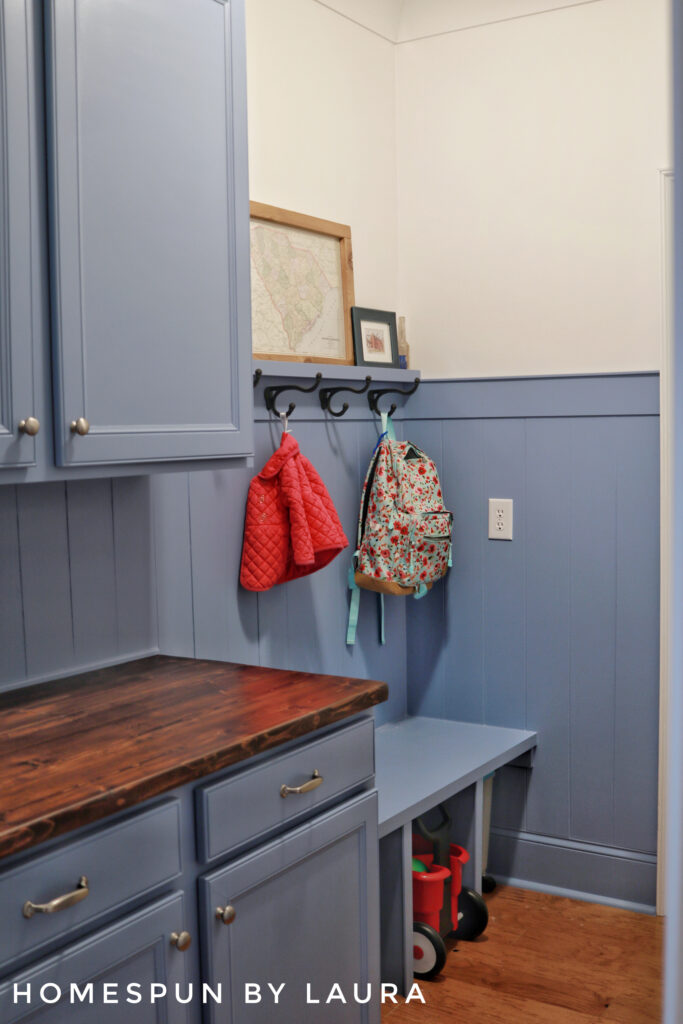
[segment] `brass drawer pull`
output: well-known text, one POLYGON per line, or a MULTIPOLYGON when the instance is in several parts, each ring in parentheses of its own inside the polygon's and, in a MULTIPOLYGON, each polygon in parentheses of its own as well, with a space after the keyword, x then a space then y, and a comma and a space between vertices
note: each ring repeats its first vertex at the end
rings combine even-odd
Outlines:
POLYGON ((227 925, 231 924, 237 915, 235 909, 232 905, 228 905, 225 907, 217 907, 215 911, 215 915, 218 920, 227 925))
POLYGON ((185 952, 191 944, 191 935, 186 931, 181 931, 180 933, 172 932, 170 936, 170 942, 181 952, 185 952))
POLYGON ((23 914, 26 918, 30 918, 37 913, 54 913, 70 907, 86 898, 89 894, 89 884, 86 876, 81 876, 76 889, 66 894, 56 897, 47 903, 43 904, 37 904, 28 899, 23 907, 23 914))
POLYGON ((283 784, 280 789, 280 795, 284 798, 291 794, 305 794, 315 789, 323 783, 323 778, 317 770, 314 770, 310 780, 298 787, 291 787, 283 784))

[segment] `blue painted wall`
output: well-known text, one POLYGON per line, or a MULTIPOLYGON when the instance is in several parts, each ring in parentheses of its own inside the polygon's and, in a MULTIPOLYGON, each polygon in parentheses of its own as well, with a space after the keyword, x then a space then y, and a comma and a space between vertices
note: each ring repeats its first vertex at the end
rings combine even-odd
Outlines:
MULTIPOLYGON (((153 483, 158 588, 160 649, 168 653, 384 680, 390 684, 390 700, 376 710, 377 722, 400 718, 406 714, 406 602, 402 599, 387 599, 386 646, 379 646, 376 595, 363 593, 361 619, 356 647, 346 647, 347 576, 352 546, 319 573, 260 594, 247 592, 238 584, 245 502, 250 479, 279 445, 280 425, 266 420, 261 387, 256 395, 256 468, 155 476, 153 483)), ((378 435, 364 399, 355 401, 350 412, 340 420, 325 419, 315 398, 300 396, 290 426, 303 451, 321 473, 337 509, 350 542, 354 541, 362 478, 378 435)))
MULTIPOLYGON (((534 771, 508 769, 497 777, 490 868, 504 876, 648 905, 654 903, 657 784, 658 648, 658 379, 654 374, 573 378, 426 382, 404 407, 400 430, 438 459, 447 503, 455 510, 455 564, 447 580, 421 602, 387 599, 387 646, 378 645, 375 595, 363 594, 358 644, 351 650, 345 646, 347 554, 316 575, 260 595, 244 592, 238 584, 244 505, 249 479, 279 443, 279 427, 265 417, 262 386, 256 392, 256 468, 161 474, 153 477, 0 487, 0 689, 161 648, 164 652, 382 679, 390 682, 391 700, 376 711, 379 722, 415 713, 537 729, 540 741, 534 771), (515 502, 515 540, 511 543, 487 541, 487 497, 512 497, 515 502)), ((363 398, 351 399, 351 410, 342 420, 325 419, 314 396, 300 396, 291 426, 303 450, 320 470, 352 541, 361 482, 378 430, 363 398)))
POLYGON ((139 477, 0 487, 0 690, 102 664, 135 657, 157 649, 156 599, 152 561, 150 486, 148 478, 139 477))
POLYGON ((408 710, 413 713, 538 730, 539 743, 534 771, 507 769, 496 778, 490 868, 499 875, 651 905, 655 902, 658 716, 659 485, 658 378, 654 374, 425 384, 410 403, 405 433, 437 457, 446 500, 455 510, 455 565, 434 601, 415 604, 408 619, 408 710), (514 498, 514 540, 510 543, 487 540, 487 504, 489 496, 514 498))

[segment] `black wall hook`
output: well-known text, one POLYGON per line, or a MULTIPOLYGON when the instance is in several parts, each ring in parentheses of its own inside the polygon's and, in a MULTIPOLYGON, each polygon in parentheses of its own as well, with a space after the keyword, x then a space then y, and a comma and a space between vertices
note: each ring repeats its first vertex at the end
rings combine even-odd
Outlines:
MULTIPOLYGON (((315 391, 319 386, 322 376, 322 372, 317 372, 313 384, 309 387, 303 387, 295 385, 267 386, 264 390, 266 408, 271 412, 279 416, 283 413, 276 407, 275 402, 279 395, 284 391, 293 390, 305 393, 309 393, 315 391)), ((286 415, 288 418, 297 406, 294 402, 290 402, 286 415)))
POLYGON ((349 407, 348 402, 344 401, 341 409, 337 411, 333 410, 330 405, 330 400, 336 393, 347 391, 356 394, 363 394, 367 391, 373 378, 369 375, 365 377, 365 384, 360 388, 354 388, 345 386, 321 388, 319 394, 321 409, 330 413, 333 417, 340 417, 344 415, 349 407))
MULTIPOLYGON (((387 389, 373 389, 368 394, 368 401, 370 410, 381 416, 381 411, 378 406, 378 401, 383 395, 390 394, 397 394, 405 396, 411 395, 415 393, 420 383, 420 378, 416 376, 413 386, 407 390, 403 390, 395 388, 387 389)), ((388 415, 393 415, 397 407, 393 402, 388 415)))
POLYGON ((256 368, 253 374, 253 387, 256 388, 262 376, 263 372, 261 368, 256 368))

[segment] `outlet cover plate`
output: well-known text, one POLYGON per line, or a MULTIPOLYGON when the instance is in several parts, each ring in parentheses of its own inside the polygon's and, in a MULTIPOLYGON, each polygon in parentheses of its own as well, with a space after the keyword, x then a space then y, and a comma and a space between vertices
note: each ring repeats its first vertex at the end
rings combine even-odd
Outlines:
POLYGON ((511 541, 513 538, 513 499, 491 498, 489 500, 488 535, 491 540, 507 540, 511 541))

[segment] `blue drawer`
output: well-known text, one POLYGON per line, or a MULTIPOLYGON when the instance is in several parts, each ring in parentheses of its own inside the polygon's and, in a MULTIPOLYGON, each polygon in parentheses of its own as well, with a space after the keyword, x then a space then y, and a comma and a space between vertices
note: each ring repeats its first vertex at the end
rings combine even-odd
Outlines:
MULTIPOLYGON (((133 1024, 144 1021, 148 1024, 162 1020, 167 1024, 189 1024, 190 1007, 174 999, 175 985, 185 995, 191 976, 192 953, 182 952, 171 943, 171 936, 184 930, 186 922, 186 907, 182 893, 172 893, 125 918, 90 935, 84 940, 71 944, 54 957, 50 956, 7 979, 0 986, 0 1020, 5 1024, 31 1023, 50 1024, 92 1024, 102 1019, 111 1024, 133 1024), (151 984, 166 985, 169 996, 152 1005, 149 1000, 151 984), (88 984, 92 984, 92 1002, 81 1002, 70 987, 76 985, 84 992, 88 984), (128 985, 137 985, 141 1003, 128 1003, 128 985), (109 1003, 104 1003, 104 985, 109 985, 109 1003), (44 985, 46 1003, 41 1000, 41 990, 44 985)), ((136 999, 136 989, 131 989, 130 998, 136 999)))
POLYGON ((374 779, 374 724, 372 718, 365 718, 248 769, 237 773, 219 782, 200 787, 197 792, 198 858, 205 863, 260 840, 359 789, 374 779), (281 795, 282 786, 299 787, 313 780, 314 771, 323 779, 314 789, 299 794, 281 795))
POLYGON ((109 826, 72 840, 0 873, 0 919, 6 924, 0 931, 0 972, 12 961, 54 946, 110 912, 124 910, 130 904, 176 879, 181 871, 180 834, 180 808, 178 800, 168 800, 146 811, 126 817, 109 826), (35 912, 30 918, 24 915, 24 907, 27 901, 42 905, 75 890, 83 876, 87 879, 88 896, 73 905, 52 913, 35 912))

